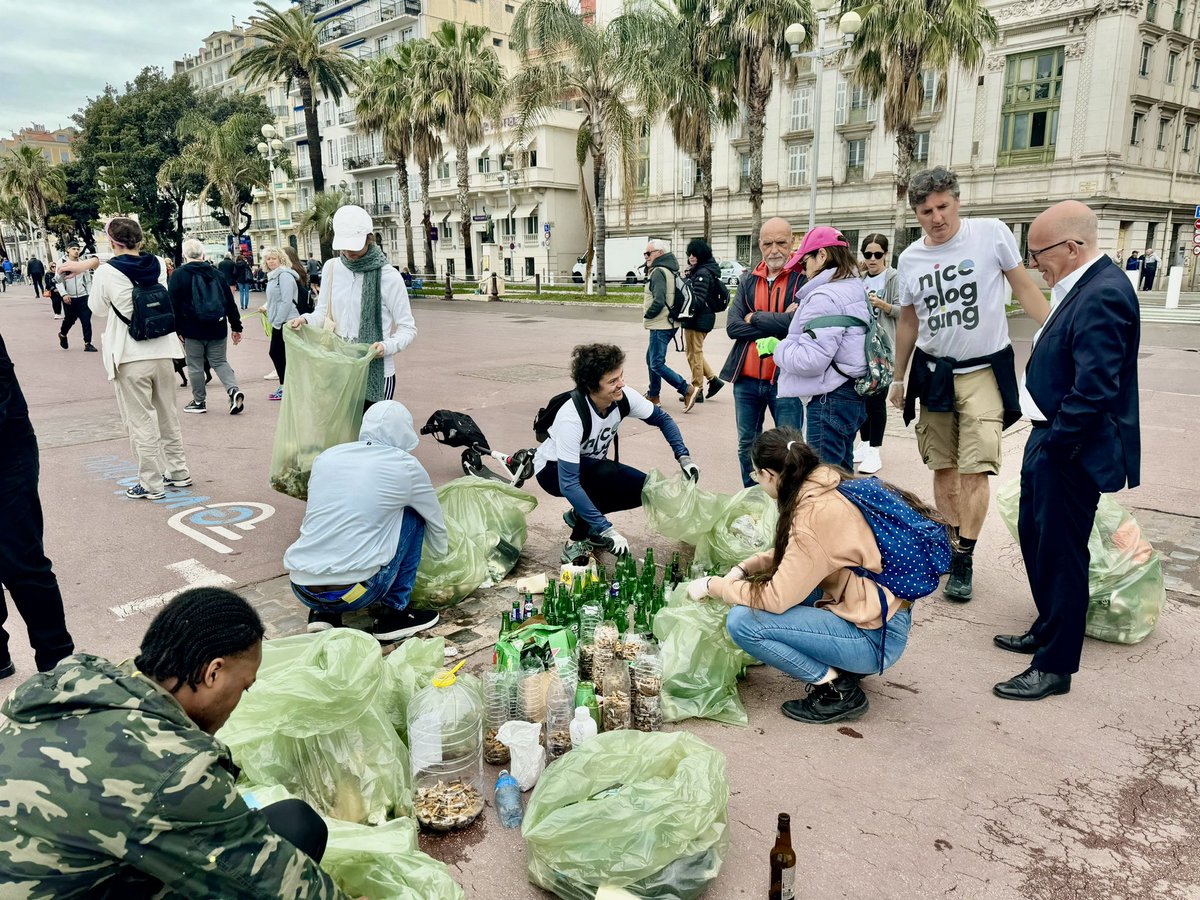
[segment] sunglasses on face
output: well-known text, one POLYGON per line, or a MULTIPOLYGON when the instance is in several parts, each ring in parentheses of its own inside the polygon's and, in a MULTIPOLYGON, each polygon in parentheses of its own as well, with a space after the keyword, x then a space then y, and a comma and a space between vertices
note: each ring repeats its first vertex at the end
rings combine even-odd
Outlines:
POLYGON ((871 260, 879 260, 885 258, 886 253, 881 251, 879 252, 864 252, 863 255, 864 259, 871 260))

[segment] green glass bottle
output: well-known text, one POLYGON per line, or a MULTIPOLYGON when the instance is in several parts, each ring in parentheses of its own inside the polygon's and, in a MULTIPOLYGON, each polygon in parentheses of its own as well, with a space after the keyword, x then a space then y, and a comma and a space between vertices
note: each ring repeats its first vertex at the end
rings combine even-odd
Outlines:
POLYGON ((663 579, 668 582, 673 587, 681 582, 683 577, 679 551, 675 551, 672 555, 669 567, 663 579))
POLYGON ((644 579, 648 577, 653 578, 655 571, 655 564, 653 548, 647 547, 644 555, 642 575, 644 579), (646 575, 649 571, 649 576, 646 575))

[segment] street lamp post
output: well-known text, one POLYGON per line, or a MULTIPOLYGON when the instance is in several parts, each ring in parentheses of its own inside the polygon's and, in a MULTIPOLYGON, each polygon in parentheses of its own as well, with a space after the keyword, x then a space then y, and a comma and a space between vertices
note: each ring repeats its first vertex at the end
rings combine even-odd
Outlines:
POLYGON ((815 227, 821 117, 822 78, 825 60, 841 52, 851 44, 862 24, 861 17, 852 10, 842 15, 838 22, 838 41, 826 47, 826 23, 833 17, 836 0, 813 0, 812 7, 818 18, 818 32, 815 47, 812 51, 803 52, 799 49, 807 34, 805 26, 799 23, 791 24, 785 31, 785 39, 790 47, 792 57, 814 59, 816 78, 814 93, 812 157, 811 161, 808 229, 815 227))
POLYGON ((275 181, 275 162, 284 145, 282 141, 278 139, 276 128, 269 123, 262 126, 260 131, 265 141, 257 144, 257 149, 261 156, 268 162, 270 170, 270 186, 272 201, 274 231, 276 248, 282 251, 282 244, 279 220, 277 196, 275 181))
MULTIPOLYGON (((510 244, 515 244, 516 226, 513 216, 514 208, 512 198, 512 189, 518 177, 517 173, 512 170, 512 161, 506 158, 502 158, 502 171, 497 177, 499 182, 506 187, 507 211, 505 216, 506 222, 512 225, 512 231, 508 238, 510 244)), ((509 249, 510 273, 507 277, 515 278, 515 265, 513 257, 515 251, 509 249)), ((502 259, 504 248, 502 243, 500 248, 502 259)))

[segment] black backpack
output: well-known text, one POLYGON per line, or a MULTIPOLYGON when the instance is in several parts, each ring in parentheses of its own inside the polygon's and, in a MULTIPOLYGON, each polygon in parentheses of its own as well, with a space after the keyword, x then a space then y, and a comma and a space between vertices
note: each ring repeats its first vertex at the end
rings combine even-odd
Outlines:
MULTIPOLYGON (((593 421, 589 402, 582 392, 577 389, 557 394, 550 399, 547 405, 539 410, 533 421, 533 428, 536 440, 541 443, 549 438, 549 428, 553 423, 561 407, 569 401, 573 402, 580 420, 584 425, 584 443, 590 438, 593 421)), ((628 397, 623 393, 617 405, 622 420, 631 412, 628 397)), ((614 459, 619 462, 619 437, 614 434, 614 459)))
POLYGON ((204 278, 194 275, 191 280, 192 288, 192 317, 199 322, 218 322, 226 318, 226 303, 230 297, 228 288, 223 277, 216 279, 204 278))
POLYGON ((176 331, 175 317, 166 287, 156 281, 150 284, 143 285, 133 284, 132 301, 133 309, 131 318, 127 318, 113 305, 113 311, 119 319, 128 326, 130 337, 136 341, 152 340, 176 331))
POLYGON ((300 315, 307 315, 313 313, 315 309, 315 303, 311 286, 303 283, 297 278, 297 293, 296 306, 300 315))

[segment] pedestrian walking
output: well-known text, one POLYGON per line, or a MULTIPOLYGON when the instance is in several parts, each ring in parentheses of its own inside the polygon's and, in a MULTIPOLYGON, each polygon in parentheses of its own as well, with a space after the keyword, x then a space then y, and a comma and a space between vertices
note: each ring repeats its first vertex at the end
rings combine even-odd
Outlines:
MULTIPOLYGON (((89 269, 77 276, 70 276, 60 273, 56 276, 56 281, 62 288, 62 294, 65 313, 65 318, 59 332, 60 347, 64 350, 69 349, 68 335, 77 320, 80 324, 85 352, 97 352, 97 348, 92 344, 92 327, 89 297, 94 276, 89 269)), ((73 242, 68 246, 67 260, 74 261, 80 258, 81 249, 78 243, 73 242)))
POLYGON ((231 331, 233 344, 238 346, 242 337, 242 326, 238 307, 220 272, 206 260, 203 245, 195 238, 183 242, 183 264, 170 279, 168 289, 175 318, 176 330, 183 341, 193 399, 184 408, 185 413, 206 414, 207 383, 205 378, 206 366, 215 372, 226 391, 231 415, 241 414, 244 407, 244 395, 238 387, 236 373, 227 360, 227 344, 231 331))
POLYGON ((1159 266, 1159 260, 1153 248, 1148 248, 1141 260, 1140 291, 1148 291, 1153 289, 1158 266, 1159 266))
MULTIPOLYGON (((43 517, 38 488, 40 466, 37 439, 28 414, 28 408, 5 344, 0 335, 0 522, 5 523, 0 529, 0 680, 12 676, 16 671, 8 648, 9 636, 3 627, 8 615, 6 589, 25 624, 38 671, 47 671, 75 650, 66 625, 63 602, 51 561, 46 557, 43 542, 43 517)), ((7 779, 0 773, 0 782, 7 779)))
POLYGON ((286 356, 283 329, 287 323, 300 315, 297 304, 300 286, 300 277, 292 267, 284 263, 283 254, 276 248, 268 248, 262 252, 267 271, 266 302, 262 311, 271 327, 269 355, 274 365, 280 387, 267 398, 273 401, 282 401, 286 363, 286 356))
MULTIPOLYGON (((881 233, 871 233, 864 238, 860 247, 863 260, 862 271, 873 315, 889 339, 890 346, 895 347, 896 324, 900 314, 897 273, 889 264, 889 239, 881 233)), ((860 441, 855 448, 853 462, 858 472, 865 474, 875 474, 882 468, 881 449, 887 421, 887 392, 879 392, 865 398, 867 418, 860 430, 860 441)))
POLYGON ((656 239, 648 242, 644 255, 647 274, 643 302, 643 324, 649 335, 646 359, 649 376, 648 389, 644 397, 657 406, 660 402, 661 383, 665 381, 678 392, 686 413, 692 409, 700 390, 689 383, 666 364, 666 354, 677 331, 677 324, 672 317, 677 291, 676 280, 680 274, 678 264, 666 241, 656 239))
POLYGON ((0 281, 0 285, 5 292, 7 288, 7 284, 14 281, 14 266, 11 260, 6 255, 0 262, 0 270, 2 270, 4 276, 0 281))
POLYGON ((33 285, 35 296, 40 297, 44 291, 44 284, 45 266, 38 257, 34 256, 27 262, 26 269, 26 273, 29 277, 33 285))
POLYGON ((241 310, 247 310, 249 305, 249 296, 252 280, 252 274, 251 269, 245 257, 239 256, 235 263, 234 272, 234 279, 236 283, 241 310))
POLYGON ((58 288, 56 266, 52 261, 44 277, 45 288, 43 292, 51 301, 53 316, 55 320, 61 320, 63 317, 63 298, 61 293, 58 288))
POLYGON ((713 396, 725 385, 709 366, 703 352, 705 340, 714 327, 717 313, 725 310, 729 304, 729 292, 720 275, 720 267, 713 257, 711 247, 702 238, 693 238, 687 246, 688 268, 685 279, 691 291, 691 303, 686 316, 681 318, 681 299, 677 297, 674 313, 683 330, 685 350, 692 376, 691 384, 697 388, 695 400, 698 404, 713 396))

